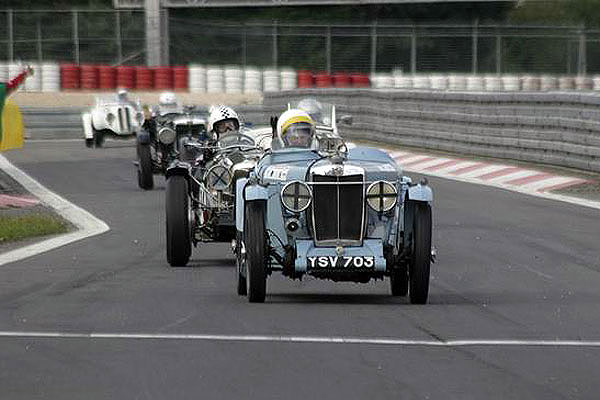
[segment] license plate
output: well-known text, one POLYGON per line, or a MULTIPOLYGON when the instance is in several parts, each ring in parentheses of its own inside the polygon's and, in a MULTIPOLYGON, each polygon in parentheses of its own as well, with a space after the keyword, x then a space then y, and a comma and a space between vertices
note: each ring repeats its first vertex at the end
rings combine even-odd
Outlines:
POLYGON ((374 267, 374 256, 313 256, 311 257, 307 257, 309 269, 343 268, 352 269, 370 269, 374 267))

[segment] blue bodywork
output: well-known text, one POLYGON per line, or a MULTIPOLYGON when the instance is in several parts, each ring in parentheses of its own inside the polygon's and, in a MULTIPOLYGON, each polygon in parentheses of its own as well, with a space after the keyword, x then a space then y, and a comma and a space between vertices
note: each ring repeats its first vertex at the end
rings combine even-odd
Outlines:
MULTIPOLYGON (((305 274, 327 279, 363 282, 388 275, 392 264, 396 263, 409 251, 411 232, 405 226, 412 227, 411 207, 407 207, 409 201, 433 202, 433 194, 431 188, 425 184, 413 185, 411 179, 402 175, 402 170, 388 154, 378 149, 358 146, 350 149, 346 152, 325 153, 304 149, 285 149, 275 150, 264 155, 249 178, 238 180, 236 190, 236 227, 243 238, 245 203, 249 201, 266 201, 265 224, 268 235, 269 258, 267 271, 281 270, 284 274, 293 278, 300 278, 305 274), (316 184, 311 177, 335 172, 340 176, 347 174, 363 174, 362 187, 362 209, 356 208, 358 214, 362 211, 360 240, 348 241, 340 238, 340 223, 336 221, 338 229, 337 238, 326 242, 317 240, 314 227, 325 222, 314 219, 314 201, 306 211, 293 212, 284 207, 281 196, 282 190, 287 183, 295 181, 304 182, 314 190, 316 184), (396 204, 388 211, 378 212, 366 203, 366 192, 370 184, 379 181, 387 182, 396 189, 396 204), (324 263, 329 260, 328 266, 319 266, 320 261, 324 263), (297 225, 297 229, 290 229, 290 223, 297 225), (357 256, 362 260, 354 261, 357 256)), ((338 205, 337 214, 342 218, 340 208, 340 192, 338 188, 338 205)), ((354 213, 350 218, 360 219, 354 213)), ((242 267, 241 274, 246 275, 242 267)))

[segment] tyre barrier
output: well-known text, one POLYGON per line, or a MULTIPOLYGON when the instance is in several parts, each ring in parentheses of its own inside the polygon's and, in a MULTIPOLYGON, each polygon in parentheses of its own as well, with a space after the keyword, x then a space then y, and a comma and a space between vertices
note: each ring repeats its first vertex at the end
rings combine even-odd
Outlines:
POLYGON ((192 93, 202 93, 206 92, 207 88, 207 84, 206 69, 204 66, 196 64, 192 64, 189 66, 188 83, 189 91, 192 93))
POLYGON ((42 85, 42 75, 40 69, 40 64, 31 62, 27 63, 34 71, 33 75, 28 77, 25 81, 23 87, 24 90, 30 92, 37 92, 41 91, 42 85))
POLYGON ((297 73, 292 69, 289 68, 280 70, 280 90, 292 90, 297 88, 297 73))
POLYGON ((261 71, 256 68, 246 68, 244 71, 244 79, 243 77, 244 87, 243 92, 246 94, 251 94, 258 93, 262 92, 262 75, 261 71))
POLYGON ((207 93, 223 93, 225 88, 224 76, 224 72, 223 68, 215 66, 207 67, 206 74, 206 81, 207 93))
POLYGON ((38 72, 41 74, 41 92, 56 92, 60 90, 60 69, 58 64, 54 63, 42 63, 38 72))
POLYGON ((84 64, 80 66, 80 88, 86 90, 94 90, 99 88, 99 81, 98 68, 96 65, 84 64))
POLYGON ((98 68, 98 84, 99 88, 104 90, 115 89, 117 85, 116 72, 116 68, 111 66, 105 65, 99 65, 98 68))
POLYGON ((116 84, 118 88, 127 89, 134 89, 136 86, 136 68, 131 66, 120 66, 116 68, 116 84))
POLYGON ((173 88, 176 90, 187 90, 188 88, 189 76, 188 78, 189 72, 187 66, 176 66, 172 68, 173 80, 173 88))
POLYGON ((332 76, 333 86, 337 88, 347 88, 352 87, 352 81, 350 75, 346 73, 339 72, 332 74, 332 76))
MULTIPOLYGON (((61 64, 60 69, 61 89, 65 90, 74 89, 80 89, 80 66, 73 64, 61 64)), ((10 76, 14 76, 14 72, 9 69, 10 76)))
POLYGON ((351 75, 350 73, 351 84, 353 88, 367 88, 371 86, 371 81, 370 83, 369 75, 361 73, 352 73, 351 75))
POLYGON ((153 88, 155 83, 154 76, 154 72, 151 68, 143 66, 135 67, 135 89, 140 90, 148 90, 153 88))
POLYGON ((153 80, 153 84, 149 87, 145 89, 159 89, 157 90, 173 89, 173 73, 171 67, 160 66, 152 68, 153 80))
POLYGON ((298 71, 297 74, 297 84, 298 88, 310 88, 314 87, 314 77, 312 72, 310 71, 306 71, 302 70, 304 71, 298 71))
POLYGON ((240 68, 233 66, 229 66, 224 69, 224 83, 225 93, 232 94, 239 94, 243 92, 243 83, 244 71, 240 68))
POLYGON ((263 70, 263 92, 280 92, 280 76, 278 70, 271 69, 263 70))
POLYGON ((267 111, 282 110, 288 102, 307 97, 315 97, 323 102, 337 104, 338 115, 349 114, 355 117, 352 126, 340 126, 342 135, 352 139, 364 139, 364 132, 368 131, 372 140, 391 145, 414 146, 436 150, 533 162, 600 172, 600 94, 592 92, 583 93, 575 92, 568 93, 555 91, 541 92, 447 92, 441 97, 437 91, 322 89, 301 89, 294 91, 264 94, 264 106, 267 111))

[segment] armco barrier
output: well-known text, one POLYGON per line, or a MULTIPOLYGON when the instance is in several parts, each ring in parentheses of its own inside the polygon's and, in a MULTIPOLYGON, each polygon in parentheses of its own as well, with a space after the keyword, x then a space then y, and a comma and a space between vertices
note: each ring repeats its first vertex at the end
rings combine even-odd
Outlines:
POLYGON ((486 92, 478 93, 461 92, 330 89, 324 90, 304 89, 295 91, 264 94, 264 105, 266 112, 284 108, 289 101, 309 96, 337 105, 339 114, 352 114, 354 121, 353 125, 341 128, 344 136, 353 139, 373 140, 386 144, 422 147, 430 149, 535 162, 600 172, 600 95, 591 93, 586 94, 553 92, 537 93, 486 92))

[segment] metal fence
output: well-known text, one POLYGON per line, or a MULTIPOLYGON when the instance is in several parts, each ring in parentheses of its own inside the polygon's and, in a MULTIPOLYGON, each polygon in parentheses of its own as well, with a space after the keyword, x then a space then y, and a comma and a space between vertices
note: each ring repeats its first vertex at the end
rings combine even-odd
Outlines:
MULTIPOLYGON (((600 31, 571 26, 562 27, 490 25, 476 23, 457 25, 431 25, 381 22, 376 24, 350 25, 218 23, 191 18, 170 17, 164 12, 169 34, 162 37, 168 51, 163 62, 173 64, 191 63, 251 65, 263 67, 288 67, 328 71, 353 71, 372 72, 399 69, 409 72, 545 73, 600 73, 600 31)), ((88 63, 141 64, 145 62, 145 24, 143 10, 69 11, 42 10, 38 11, 6 11, 0 14, 0 46, 0 60, 46 60, 88 63)))

